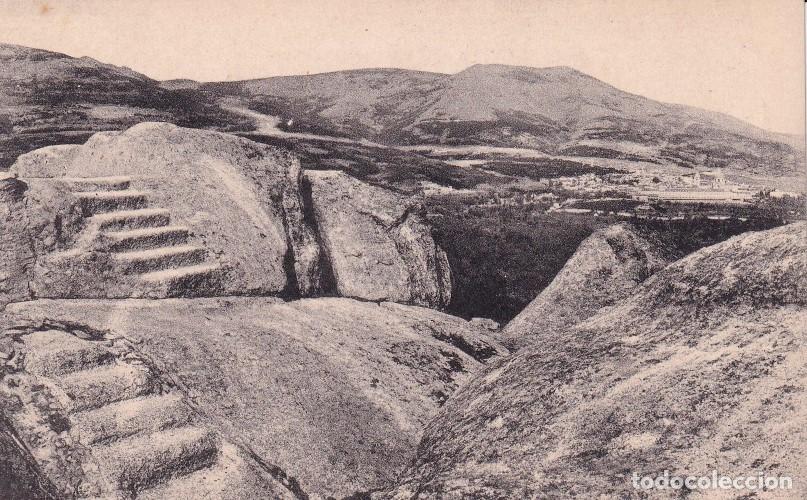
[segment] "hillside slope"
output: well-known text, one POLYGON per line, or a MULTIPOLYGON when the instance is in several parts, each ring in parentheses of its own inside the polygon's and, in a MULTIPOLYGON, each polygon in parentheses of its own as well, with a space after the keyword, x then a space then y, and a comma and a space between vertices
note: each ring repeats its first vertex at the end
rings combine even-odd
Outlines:
POLYGON ((535 68, 498 65, 475 65, 454 75, 395 69, 366 69, 302 76, 288 76, 237 82, 203 83, 179 79, 160 83, 131 70, 92 60, 13 45, 0 44, 0 170, 8 166, 20 154, 45 145, 82 142, 95 130, 120 130, 144 121, 167 121, 183 126, 245 132, 255 129, 252 119, 233 110, 233 103, 278 118, 279 127, 288 131, 368 139, 389 145, 437 144, 521 147, 558 155, 639 160, 690 167, 725 167, 748 175, 789 176, 800 174, 804 165, 803 138, 770 133, 726 115, 679 105, 662 103, 624 92, 569 67, 535 68))
POLYGON ((370 69, 245 81, 204 84, 201 88, 222 95, 241 97, 254 110, 280 117, 290 131, 317 131, 396 144, 474 144, 531 148, 554 154, 620 158, 634 158, 691 166, 728 167, 742 172, 762 174, 793 174, 804 162, 804 149, 794 137, 773 134, 723 114, 680 105, 662 103, 622 91, 569 67, 534 68, 499 65, 476 65, 453 75, 393 69, 370 69))
MULTIPOLYGON (((639 497, 632 484, 632 473, 655 476, 668 469, 671 476, 708 475, 715 469, 728 475, 763 474, 795 478, 791 499, 806 495, 804 452, 807 441, 807 370, 804 363, 807 332, 807 224, 798 223, 767 231, 745 234, 699 251, 664 268, 637 288, 631 297, 572 328, 557 332, 557 342, 525 348, 491 366, 453 396, 429 425, 419 447, 418 458, 396 492, 398 498, 486 498, 586 496, 639 497)), ((678 497, 680 490, 653 491, 658 498, 678 497)))
POLYGON ((129 69, 102 63, 88 57, 74 58, 63 54, 8 44, 0 44, 0 170, 8 167, 19 154, 47 145, 84 142, 93 132, 105 130, 120 130, 144 121, 166 121, 185 126, 226 130, 251 130, 251 123, 242 117, 225 111, 203 94, 192 89, 163 89, 158 82, 129 69))

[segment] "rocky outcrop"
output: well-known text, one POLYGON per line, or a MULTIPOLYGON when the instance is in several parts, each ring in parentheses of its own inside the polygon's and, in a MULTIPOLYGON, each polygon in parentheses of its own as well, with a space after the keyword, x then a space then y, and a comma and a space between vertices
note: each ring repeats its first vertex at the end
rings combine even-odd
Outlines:
MULTIPOLYGON (((311 289, 296 283, 297 276, 311 276, 305 261, 315 266, 319 258, 298 247, 314 240, 312 235, 289 237, 287 225, 302 220, 301 207, 293 200, 283 200, 290 195, 299 199, 299 168, 292 157, 280 150, 221 133, 184 129, 169 124, 145 123, 122 132, 97 133, 83 146, 55 146, 22 155, 11 169, 35 191, 67 190, 60 196, 31 196, 31 208, 58 233, 52 248, 42 248, 41 256, 51 251, 47 258, 40 258, 33 282, 37 296, 101 296, 174 295, 200 282, 211 283, 200 295, 285 293, 291 288, 311 289), (178 270, 144 277, 142 288, 126 278, 117 281, 119 267, 138 267, 144 273, 178 270), (116 256, 96 240, 127 239, 121 245, 128 255, 116 256), (52 204, 66 201, 83 216, 66 222, 63 208, 52 204), (288 272, 288 263, 293 260, 299 272, 288 272), (116 235, 99 234, 110 227, 116 235), (155 280, 159 286, 147 286, 155 280)), ((298 234, 307 229, 303 226, 294 228, 298 234)))
MULTIPOLYGON (((341 497, 392 487, 397 476, 412 459, 423 428, 456 389, 466 383, 485 364, 505 354, 506 350, 469 322, 429 309, 390 303, 378 304, 341 298, 308 299, 286 303, 274 298, 233 297, 187 300, 41 300, 9 304, 6 309, 6 334, 18 339, 19 350, 36 353, 24 359, 22 375, 63 371, 71 374, 51 379, 56 389, 75 395, 59 401, 67 410, 66 423, 80 439, 111 432, 124 441, 136 438, 123 436, 136 424, 116 423, 113 429, 101 424, 118 400, 138 400, 147 394, 180 395, 200 415, 199 426, 215 430, 220 439, 246 451, 291 490, 315 497, 341 497), (59 342, 60 349, 70 352, 53 354, 40 344, 47 344, 49 333, 35 333, 54 329, 80 336, 104 339, 89 347, 84 341, 59 342), (93 378, 91 373, 111 366, 132 383, 119 383, 116 377, 93 378), (98 419, 80 419, 69 409, 99 413, 98 419), (153 391, 148 373, 161 380, 168 389, 153 391), (122 354, 107 353, 122 348, 122 354)), ((232 498, 266 498, 272 495, 259 494, 232 498)), ((67 444, 59 450, 75 449, 67 444)), ((150 448, 142 448, 144 457, 150 448)))
POLYGON ((122 132, 97 133, 83 145, 51 146, 21 156, 11 169, 16 179, 3 180, 2 217, 8 221, 0 250, 9 254, 5 261, 25 263, 1 272, 0 299, 6 302, 22 296, 108 298, 243 295, 312 296, 333 294, 377 301, 387 300, 442 308, 450 299, 450 275, 445 254, 437 247, 415 204, 385 189, 373 187, 337 172, 312 172, 304 175, 296 158, 279 149, 222 133, 186 129, 163 123, 143 123, 122 132))
POLYGON ((334 289, 338 295, 377 301, 391 301, 436 307, 446 306, 450 301, 451 281, 447 256, 433 241, 430 229, 419 215, 418 206, 411 200, 387 190, 369 185, 338 171, 309 171, 304 175, 309 185, 311 201, 323 250, 328 260, 334 289))
POLYGON ((206 425, 171 382, 163 379, 125 340, 102 335, 97 332, 62 328, 6 330, 5 339, 14 338, 15 354, 3 367, 0 394, 4 414, 25 450, 29 450, 39 469, 56 492, 55 497, 80 498, 112 497, 118 498, 220 498, 224 495, 239 498, 264 497, 295 499, 295 493, 237 446, 206 425))
POLYGON ((596 231, 579 245, 577 250, 550 284, 517 316, 507 324, 501 336, 514 346, 530 343, 545 343, 554 341, 559 330, 577 323, 591 316, 603 307, 611 305, 630 295, 635 287, 673 260, 658 242, 651 241, 637 234, 625 223, 596 231))
MULTIPOLYGON (((711 474, 792 476, 794 489, 785 492, 788 499, 807 496, 805 453, 807 440, 807 342, 807 223, 798 223, 764 232, 748 233, 699 251, 666 267, 635 288, 629 297, 570 328, 556 331, 554 341, 526 346, 509 358, 500 360, 452 396, 424 433, 415 463, 393 495, 397 498, 537 498, 577 496, 619 498, 677 498, 686 493, 673 489, 642 492, 632 486, 632 473, 655 477, 668 470, 670 476, 707 476, 711 474)), ((737 494, 750 493, 768 498, 783 491, 733 491, 737 494)))

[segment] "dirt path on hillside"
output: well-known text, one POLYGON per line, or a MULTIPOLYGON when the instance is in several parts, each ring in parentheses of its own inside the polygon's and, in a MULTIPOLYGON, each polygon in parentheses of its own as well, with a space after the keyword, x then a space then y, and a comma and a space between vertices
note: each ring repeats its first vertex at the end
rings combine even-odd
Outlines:
POLYGON ((365 139, 357 140, 341 137, 305 133, 287 132, 279 128, 280 118, 276 116, 268 115, 254 111, 242 106, 230 104, 224 104, 222 108, 253 120, 256 126, 255 133, 275 137, 334 142, 345 143, 384 148, 389 147, 365 139))

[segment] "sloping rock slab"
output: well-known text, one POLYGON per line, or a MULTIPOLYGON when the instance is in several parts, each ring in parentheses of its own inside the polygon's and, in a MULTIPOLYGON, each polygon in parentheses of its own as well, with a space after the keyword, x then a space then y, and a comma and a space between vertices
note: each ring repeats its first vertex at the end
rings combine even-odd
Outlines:
POLYGON ((286 303, 272 298, 223 298, 219 299, 188 299, 95 301, 85 300, 42 300, 8 305, 9 323, 36 324, 47 321, 69 326, 77 324, 129 338, 144 355, 155 361, 157 370, 183 388, 193 403, 210 418, 227 439, 251 449, 261 460, 286 472, 307 494, 338 497, 391 487, 400 471, 412 460, 423 429, 448 397, 486 363, 507 351, 467 321, 425 308, 386 303, 378 304, 341 298, 303 300, 286 303))

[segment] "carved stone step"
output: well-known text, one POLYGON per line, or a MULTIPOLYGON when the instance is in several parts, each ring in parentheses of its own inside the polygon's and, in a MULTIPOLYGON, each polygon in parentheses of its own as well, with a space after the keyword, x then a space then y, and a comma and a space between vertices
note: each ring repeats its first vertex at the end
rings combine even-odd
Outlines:
POLYGON ((141 280, 147 284, 153 295, 169 297, 184 296, 196 296, 214 293, 220 289, 224 271, 218 263, 206 264, 188 266, 146 273, 141 276, 141 280))
POLYGON ((101 446, 93 448, 93 454, 103 473, 112 484, 122 491, 137 492, 147 488, 210 466, 216 462, 218 454, 218 444, 216 434, 207 429, 195 427, 181 427, 121 440, 106 446, 101 446))
POLYGON ((82 444, 89 445, 97 443, 115 441, 138 434, 158 431, 187 424, 190 420, 192 413, 189 407, 183 403, 183 399, 180 393, 165 394, 145 396, 113 403, 96 409, 76 413, 71 416, 71 422, 79 431, 79 439, 82 444))
POLYGON ((125 190, 129 189, 131 182, 131 178, 126 176, 110 176, 108 177, 67 177, 63 179, 75 191, 82 191, 86 192, 93 191, 102 191, 125 190))
POLYGON ((23 338, 28 352, 25 357, 25 369, 29 372, 39 376, 53 377, 100 366, 112 362, 114 354, 98 343, 80 339, 64 331, 50 330, 31 333, 23 338))
POLYGON ((78 192, 74 193, 81 203, 82 210, 85 216, 90 216, 94 214, 105 213, 123 210, 128 210, 145 208, 147 204, 147 192, 132 190, 113 191, 100 191, 78 192))
POLYGON ((90 218, 90 223, 95 225, 102 230, 120 230, 142 228, 167 226, 170 222, 170 213, 168 210, 159 208, 146 208, 133 210, 119 211, 95 215, 90 218))
POLYGON ((271 484, 248 465, 239 455, 233 444, 223 443, 221 453, 217 461, 214 465, 168 481, 153 488, 138 493, 137 500, 159 500, 192 498, 198 500, 240 499, 259 498, 287 499, 291 500, 297 498, 284 488, 276 484, 271 484))
POLYGON ((135 273, 145 273, 175 267, 180 267, 202 263, 206 257, 206 252, 204 248, 193 245, 182 245, 138 251, 126 252, 113 254, 113 258, 124 272, 135 273))
POLYGON ((150 393, 154 388, 154 384, 149 372, 143 367, 130 364, 113 364, 74 373, 53 379, 56 384, 63 389, 70 399, 68 410, 72 412, 98 408, 111 403, 144 395, 150 393))
POLYGON ((176 226, 162 226, 141 228, 119 231, 105 231, 99 235, 100 249, 115 252, 123 252, 129 250, 147 249, 170 246, 180 245, 187 242, 189 231, 188 227, 176 226))

